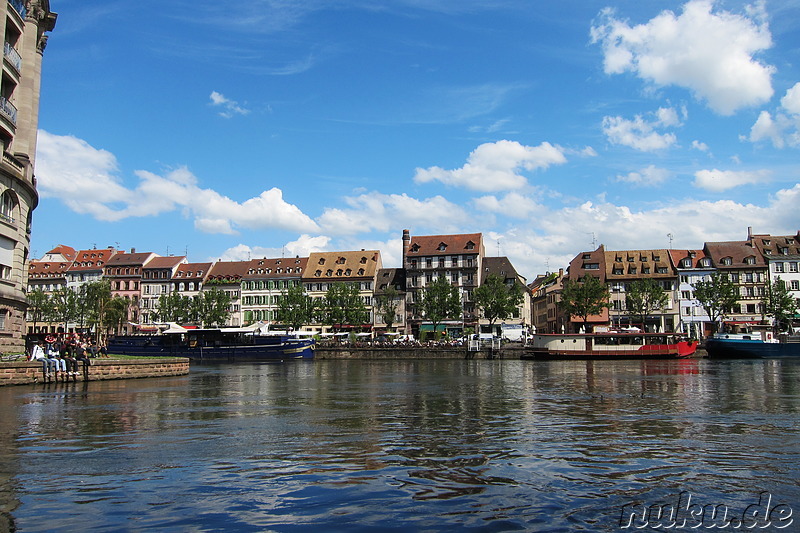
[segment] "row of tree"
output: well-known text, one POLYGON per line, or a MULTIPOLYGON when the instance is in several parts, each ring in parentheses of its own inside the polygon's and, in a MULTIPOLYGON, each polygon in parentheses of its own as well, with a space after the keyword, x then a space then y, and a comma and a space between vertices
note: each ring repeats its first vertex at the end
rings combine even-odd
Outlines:
MULTIPOLYGON (((127 319, 131 300, 118 295, 112 296, 109 281, 99 281, 83 285, 76 291, 65 288, 56 290, 51 294, 38 290, 29 294, 29 316, 35 330, 39 322, 63 323, 65 332, 69 323, 97 331, 119 331, 127 319)), ((319 323, 336 328, 345 325, 362 325, 370 322, 370 314, 357 284, 339 282, 331 284, 323 299, 315 299, 308 295, 302 285, 296 285, 283 292, 279 299, 277 321, 296 330, 307 324, 319 323)), ((193 323, 203 326, 223 325, 228 319, 231 300, 227 292, 215 288, 191 297, 174 292, 160 296, 152 317, 162 322, 193 323)), ((506 284, 501 277, 492 274, 473 292, 473 301, 493 328, 496 321, 512 317, 522 301, 522 293, 518 284, 506 284)), ((462 319, 463 307, 459 290, 443 277, 439 277, 419 292, 418 313, 433 325, 434 332, 445 320, 458 320, 462 319)), ((400 305, 400 293, 391 286, 376 298, 376 313, 390 330, 397 319, 397 311, 400 305)))
MULTIPOLYGON (((600 314, 604 309, 610 307, 610 293, 608 285, 600 281, 600 279, 587 274, 580 280, 566 280, 563 285, 559 306, 569 316, 580 317, 586 327, 589 316, 600 314)), ((693 286, 695 299, 699 302, 709 317, 713 328, 717 328, 718 323, 733 312, 741 298, 738 286, 725 274, 716 272, 707 279, 699 281, 693 286)), ((625 299, 627 310, 632 321, 644 324, 647 317, 668 305, 669 296, 657 281, 651 278, 646 278, 633 281, 627 286, 625 299)), ((784 331, 790 326, 792 318, 797 312, 797 306, 784 281, 777 280, 773 283, 769 284, 761 301, 763 316, 773 316, 775 331, 784 331)))

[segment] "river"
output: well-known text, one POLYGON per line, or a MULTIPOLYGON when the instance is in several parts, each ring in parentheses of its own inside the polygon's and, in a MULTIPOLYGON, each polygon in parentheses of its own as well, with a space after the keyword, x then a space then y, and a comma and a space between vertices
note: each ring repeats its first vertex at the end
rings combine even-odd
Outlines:
POLYGON ((800 517, 800 360, 549 362, 498 360, 327 361, 195 367, 184 377, 5 387, 0 390, 0 505, 7 528, 19 531, 392 531, 619 531, 621 527, 673 530, 715 527, 720 530, 798 531, 800 517), (700 513, 713 507, 717 515, 700 513))

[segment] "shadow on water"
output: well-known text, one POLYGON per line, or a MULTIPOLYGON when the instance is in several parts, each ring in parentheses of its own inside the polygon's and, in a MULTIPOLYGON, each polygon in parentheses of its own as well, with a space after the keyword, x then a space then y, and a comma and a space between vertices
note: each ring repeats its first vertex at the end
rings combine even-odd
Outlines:
POLYGON ((342 361, 305 363, 196 366, 188 376, 43 387, 16 387, 0 390, 0 409, 15 416, 1 417, 3 509, 21 531, 40 531, 43 519, 53 529, 204 531, 301 531, 326 527, 339 531, 449 530, 610 531, 618 529, 622 508, 633 503, 658 504, 688 490, 699 500, 744 510, 761 491, 769 491, 777 501, 800 502, 797 480, 800 476, 798 361, 527 362, 523 361, 342 361))

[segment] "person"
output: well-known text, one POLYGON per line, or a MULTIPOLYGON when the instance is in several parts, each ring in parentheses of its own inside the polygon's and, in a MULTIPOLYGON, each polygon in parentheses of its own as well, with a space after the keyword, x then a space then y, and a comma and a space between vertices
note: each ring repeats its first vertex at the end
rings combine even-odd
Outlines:
POLYGON ((31 353, 31 360, 41 361, 43 374, 48 380, 51 374, 50 370, 53 365, 49 359, 46 356, 42 341, 38 341, 33 347, 31 353))
MULTIPOLYGON (((60 350, 57 342, 52 344, 48 344, 46 351, 47 358, 51 363, 53 370, 54 368, 53 374, 55 381, 58 381, 59 373, 62 372, 65 380, 66 378, 66 362, 60 358, 60 350)), ((48 378, 51 376, 48 373, 48 378)))
POLYGON ((91 364, 87 351, 87 346, 86 342, 76 344, 75 350, 74 357, 76 361, 76 367, 75 369, 77 374, 77 361, 82 361, 84 365, 84 374, 86 374, 88 368, 91 364))
POLYGON ((76 377, 78 374, 78 364, 77 359, 74 357, 75 349, 74 339, 64 340, 61 346, 61 358, 64 362, 66 366, 66 374, 67 378, 70 376, 76 377))

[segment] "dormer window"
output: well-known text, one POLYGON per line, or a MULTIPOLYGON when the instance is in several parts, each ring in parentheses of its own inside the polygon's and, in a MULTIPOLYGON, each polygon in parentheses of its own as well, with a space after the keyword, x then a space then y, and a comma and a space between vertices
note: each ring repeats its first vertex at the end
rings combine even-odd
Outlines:
POLYGON ((682 260, 682 267, 685 268, 690 268, 691 266, 691 260, 687 258, 682 260))
POLYGON ((475 243, 471 241, 468 241, 465 248, 468 250, 473 250, 475 247, 475 243))
POLYGON ((730 257, 723 257, 721 260, 721 264, 724 265, 728 266, 732 265, 732 258, 730 257))
POLYGON ((322 273, 322 271, 320 270, 316 270, 315 272, 315 276, 318 277, 320 277, 322 273))
POLYGON ((358 270, 358 274, 359 276, 363 276, 365 274, 365 270, 363 268, 358 270))
POLYGON ((750 256, 746 257, 744 263, 750 265, 754 265, 756 262, 756 260, 754 256, 750 256))
POLYGON ((447 247, 447 244, 443 242, 441 243, 440 243, 437 249, 438 251, 442 252, 446 251, 447 247))
POLYGON ((412 244, 410 248, 410 251, 414 253, 418 252, 420 247, 419 245, 415 243, 416 244, 412 244))
POLYGON ((344 257, 340 257, 336 259, 336 264, 344 264, 346 261, 344 257))
POLYGON ((348 269, 345 270, 345 275, 347 276, 351 276, 352 272, 352 270, 348 268, 348 269))
POLYGON ((701 259, 701 266, 706 267, 710 267, 711 265, 711 260, 708 258, 705 258, 701 259))
POLYGON ((365 257, 361 257, 360 262, 362 264, 366 264, 367 262, 367 258, 365 257))
POLYGON ((343 272, 343 270, 342 269, 338 269, 336 272, 337 277, 338 276, 342 276, 343 272))
POLYGON ((326 276, 330 277, 331 276, 333 275, 333 271, 332 269, 328 269, 326 272, 326 276))
POLYGON ((319 259, 319 263, 320 265, 324 265, 325 263, 325 259, 324 257, 319 259))

